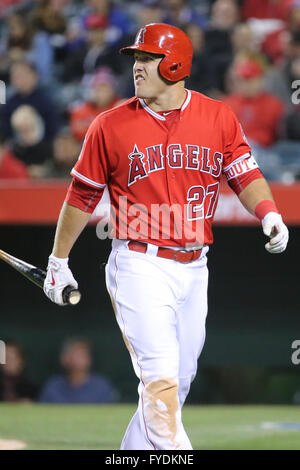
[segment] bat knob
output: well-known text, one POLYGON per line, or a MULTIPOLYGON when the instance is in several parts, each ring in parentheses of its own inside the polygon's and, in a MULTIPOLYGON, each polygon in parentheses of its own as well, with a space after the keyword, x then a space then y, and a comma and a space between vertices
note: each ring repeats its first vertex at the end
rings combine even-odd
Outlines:
POLYGON ((69 285, 70 286, 65 287, 62 293, 62 297, 64 302, 71 305, 74 305, 78 304, 81 299, 81 294, 78 289, 74 289, 74 287, 69 285))

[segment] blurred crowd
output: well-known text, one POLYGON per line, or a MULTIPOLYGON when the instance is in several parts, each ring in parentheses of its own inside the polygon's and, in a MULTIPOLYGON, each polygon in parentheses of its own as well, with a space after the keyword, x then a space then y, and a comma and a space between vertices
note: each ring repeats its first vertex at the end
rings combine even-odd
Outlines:
POLYGON ((190 36, 194 49, 192 73, 185 86, 227 103, 236 113, 261 168, 267 179, 288 184, 300 179, 300 0, 137 0, 0 0, 0 79, 6 86, 6 104, 0 104, 0 178, 68 178, 70 170, 78 157, 86 130, 97 114, 117 105, 134 94, 132 75, 133 61, 117 53, 120 47, 132 43, 139 26, 153 22, 163 22, 179 26, 190 36))
POLYGON ((38 401, 42 403, 88 404, 97 403, 111 403, 119 400, 119 393, 107 378, 101 374, 91 372, 93 354, 91 346, 88 340, 84 338, 69 338, 62 345, 58 360, 61 372, 49 378, 42 386, 38 386, 27 378, 27 361, 26 352, 22 343, 12 339, 5 340, 6 350, 5 364, 0 367, 0 401, 9 402, 29 402, 38 401))

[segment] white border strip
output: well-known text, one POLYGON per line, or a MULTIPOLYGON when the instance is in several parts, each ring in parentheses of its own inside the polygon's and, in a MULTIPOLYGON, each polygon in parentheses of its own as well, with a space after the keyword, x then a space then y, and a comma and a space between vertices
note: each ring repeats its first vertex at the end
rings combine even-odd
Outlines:
POLYGON ((139 98, 139 100, 144 109, 150 114, 157 118, 158 119, 164 121, 167 119, 165 118, 151 109, 151 108, 147 106, 143 99, 139 98))
POLYGON ((103 184, 97 183, 82 175, 73 168, 71 171, 71 174, 77 177, 81 180, 89 184, 98 188, 105 188, 106 184, 103 184))
POLYGON ((223 168, 223 171, 227 171, 230 167, 243 160, 251 156, 251 152, 250 154, 249 152, 245 154, 235 160, 230 164, 226 167, 223 168))
POLYGON ((185 89, 187 93, 187 95, 186 99, 181 108, 181 112, 182 111, 187 107, 190 102, 191 98, 191 94, 190 90, 186 89, 185 89))

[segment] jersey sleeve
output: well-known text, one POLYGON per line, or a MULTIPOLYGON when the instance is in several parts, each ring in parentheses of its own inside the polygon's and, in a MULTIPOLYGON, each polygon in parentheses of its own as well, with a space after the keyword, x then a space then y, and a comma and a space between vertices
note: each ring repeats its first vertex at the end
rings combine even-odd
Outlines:
POLYGON ((232 163, 247 157, 251 155, 251 148, 248 142, 241 125, 238 120, 236 116, 233 112, 229 106, 223 103, 224 109, 224 113, 223 117, 224 121, 223 127, 224 131, 224 170, 232 163))
POLYGON ((258 169, 258 165, 251 153, 251 148, 248 142, 241 125, 230 107, 224 104, 225 109, 224 122, 224 153, 223 168, 222 170, 229 184, 235 179, 243 177, 247 173, 258 169))
POLYGON ((86 134, 78 160, 74 167, 71 171, 71 175, 76 179, 94 188, 99 189, 104 188, 107 183, 109 175, 109 169, 108 158, 103 131, 101 125, 100 116, 98 116, 91 124, 86 134))

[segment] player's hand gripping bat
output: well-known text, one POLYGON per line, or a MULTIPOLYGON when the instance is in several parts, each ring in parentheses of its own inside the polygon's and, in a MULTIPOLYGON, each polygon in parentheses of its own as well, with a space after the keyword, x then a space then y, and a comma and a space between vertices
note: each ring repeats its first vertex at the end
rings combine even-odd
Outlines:
MULTIPOLYGON (((46 275, 46 271, 43 270, 21 260, 16 258, 0 249, 0 258, 11 266, 34 283, 39 287, 43 289, 43 286, 46 275)), ((66 286, 63 291, 62 296, 64 302, 68 304, 73 305, 77 304, 81 300, 81 295, 78 290, 71 286, 66 286)))

